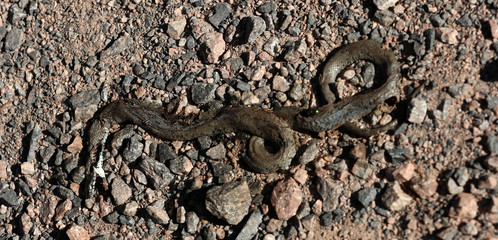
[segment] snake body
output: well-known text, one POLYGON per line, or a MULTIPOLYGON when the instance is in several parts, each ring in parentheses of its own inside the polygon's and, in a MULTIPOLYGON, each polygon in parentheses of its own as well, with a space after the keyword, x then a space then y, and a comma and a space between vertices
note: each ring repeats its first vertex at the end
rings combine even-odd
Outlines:
POLYGON ((272 111, 249 106, 231 106, 223 107, 192 123, 179 123, 173 116, 169 116, 163 108, 154 104, 139 100, 121 100, 110 103, 104 108, 90 129, 90 151, 102 138, 103 129, 111 123, 126 124, 135 124, 141 127, 153 135, 162 139, 175 140, 190 140, 202 136, 211 136, 228 132, 246 132, 253 136, 249 142, 248 147, 249 158, 243 158, 248 166, 254 171, 264 173, 277 171, 283 169, 288 169, 296 152, 296 144, 294 138, 293 130, 313 132, 318 132, 337 128, 352 120, 360 118, 372 111, 385 100, 398 94, 397 86, 400 76, 399 66, 394 55, 391 51, 383 49, 379 44, 371 40, 363 40, 345 46, 338 50, 327 62, 320 80, 320 86, 327 104, 318 108, 317 114, 306 114, 309 109, 294 107, 285 107, 272 111), (330 84, 334 82, 338 74, 348 65, 359 60, 366 60, 372 62, 385 73, 386 80, 376 89, 335 102, 335 97, 330 88, 330 84), (276 152, 268 150, 268 142, 279 147, 276 152))

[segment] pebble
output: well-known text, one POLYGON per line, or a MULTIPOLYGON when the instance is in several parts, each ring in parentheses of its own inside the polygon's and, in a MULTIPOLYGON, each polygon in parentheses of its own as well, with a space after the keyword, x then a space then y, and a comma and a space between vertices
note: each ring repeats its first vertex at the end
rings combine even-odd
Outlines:
POLYGON ((412 163, 404 163, 400 165, 393 171, 393 173, 392 174, 395 180, 401 182, 406 182, 411 180, 415 175, 415 165, 412 163))
POLYGON ((226 44, 221 33, 215 32, 209 32, 203 35, 202 34, 201 40, 202 44, 200 49, 199 49, 202 59, 207 63, 211 64, 219 62, 219 60, 220 56, 224 53, 226 48, 226 44))
POLYGON ((78 135, 73 139, 72 143, 67 146, 68 153, 69 152, 75 154, 80 153, 82 151, 83 147, 83 139, 78 135))
POLYGON ((388 10, 379 10, 381 11, 376 11, 374 15, 374 20, 380 23, 382 26, 386 27, 391 25, 394 21, 396 17, 396 15, 392 12, 388 10))
POLYGON ((354 199, 359 202, 364 208, 369 207, 372 201, 374 201, 379 191, 378 190, 378 189, 370 187, 366 187, 368 188, 359 189, 361 190, 357 191, 355 195, 352 196, 356 198, 354 199))
POLYGON ((168 224, 170 220, 170 218, 168 214, 165 210, 158 208, 154 206, 147 206, 146 211, 153 221, 159 224, 164 225, 168 224))
POLYGON ((257 9, 258 12, 263 13, 269 13, 275 11, 277 9, 277 5, 272 1, 265 1, 264 3, 260 5, 257 9))
POLYGON ((491 189, 489 190, 496 188, 498 184, 498 176, 496 175, 492 175, 486 174, 483 176, 481 176, 477 185, 479 189, 491 189))
POLYGON ((184 31, 187 24, 187 22, 185 18, 182 18, 180 19, 168 22, 166 32, 168 35, 170 37, 176 40, 178 40, 180 39, 182 34, 184 31))
POLYGON ((486 140, 486 146, 491 155, 495 155, 498 154, 498 137, 495 137, 497 136, 493 134, 489 134, 486 140))
POLYGON ((58 202, 58 198, 54 195, 50 193, 46 195, 45 194, 45 199, 42 199, 41 207, 40 212, 40 221, 43 222, 47 222, 52 221, 53 215, 54 217, 56 207, 58 202))
POLYGON ((258 226, 262 223, 263 219, 263 214, 258 210, 260 209, 256 209, 250 216, 249 218, 240 232, 235 239, 238 240, 253 239, 253 238, 258 232, 258 226))
POLYGON ((464 189, 463 186, 459 186, 453 178, 449 178, 451 179, 448 179, 446 186, 448 193, 453 195, 456 194, 463 192, 464 189))
POLYGON ((71 240, 90 240, 90 238, 89 234, 85 228, 77 225, 75 224, 71 225, 67 230, 66 233, 68 238, 71 240))
POLYGON ((437 191, 438 185, 437 181, 433 178, 429 178, 421 180, 414 179, 410 182, 410 186, 411 190, 415 192, 420 198, 425 199, 434 195, 437 191))
POLYGON ((436 37, 435 29, 433 28, 431 28, 424 31, 425 41, 425 48, 428 52, 429 51, 433 49, 434 49, 435 35, 436 37))
POLYGON ((127 216, 135 216, 139 207, 139 205, 136 201, 132 201, 130 202, 125 204, 123 210, 123 214, 127 216))
POLYGON ((279 38, 275 37, 270 37, 263 46, 263 50, 270 54, 271 56, 275 56, 277 54, 281 52, 280 42, 279 38))
POLYGON ((149 157, 145 157, 142 161, 139 162, 138 168, 143 171, 147 178, 151 182, 154 189, 162 189, 166 187, 174 180, 174 176, 166 166, 158 161, 154 159, 149 157))
POLYGON ((197 231, 197 227, 199 223, 200 219, 199 218, 195 212, 189 212, 186 214, 186 218, 187 232, 193 234, 197 231))
POLYGON ((471 219, 476 217, 478 212, 478 203, 477 199, 474 195, 470 193, 466 193, 462 192, 455 196, 454 200, 449 212, 449 215, 452 216, 471 219))
POLYGON ((0 203, 1 203, 9 207, 11 207, 16 206, 20 204, 20 200, 17 195, 17 194, 14 190, 10 189, 6 189, 8 190, 3 190, 0 194, 0 203))
POLYGON ((29 162, 23 162, 20 166, 21 170, 21 174, 26 175, 33 175, 35 173, 35 169, 33 163, 29 162))
POLYGON ((377 8, 382 11, 382 10, 386 10, 391 7, 395 6, 398 1, 399 0, 375 0, 373 1, 377 8))
POLYGON ((424 99, 420 97, 416 97, 411 100, 408 112, 408 118, 407 120, 412 123, 417 123, 419 124, 423 122, 425 118, 427 111, 427 103, 424 99))
POLYGON ((484 163, 488 170, 493 171, 491 172, 497 173, 498 171, 498 155, 490 155, 492 156, 488 156, 485 160, 484 163))
POLYGON ((358 159, 354 164, 351 170, 352 173, 358 177, 364 179, 368 178, 372 172, 372 169, 370 165, 367 160, 363 159, 358 159))
POLYGON ((113 42, 110 47, 102 51, 99 58, 103 59, 117 55, 127 50, 130 46, 134 44, 134 43, 133 39, 129 36, 121 36, 113 42))
POLYGON ((298 162, 299 162, 300 165, 304 165, 309 163, 316 159, 319 153, 318 146, 319 142, 320 141, 316 139, 312 139, 307 145, 306 148, 299 158, 298 162))
POLYGON ((388 186, 384 193, 382 194, 381 199, 382 203, 390 210, 393 211, 397 211, 401 210, 407 206, 412 201, 412 197, 407 194, 402 190, 400 185, 397 181, 393 183, 388 185, 388 186))
POLYGON ((299 184, 303 185, 307 182, 308 178, 308 172, 304 169, 297 169, 295 173, 294 172, 293 177, 299 184))
POLYGON ((261 81, 266 73, 266 67, 263 65, 259 66, 251 73, 250 79, 253 81, 261 81))
POLYGON ((220 143, 206 151, 206 156, 211 157, 209 158, 217 160, 219 159, 223 159, 226 155, 227 152, 225 147, 223 143, 220 143))
POLYGON ((123 152, 122 155, 125 161, 125 162, 130 163, 135 162, 142 154, 144 148, 144 144, 142 143, 142 139, 140 135, 132 135, 123 152))
POLYGON ((274 208, 277 215, 278 219, 283 220, 287 220, 296 215, 296 213, 303 199, 303 193, 300 187, 294 179, 290 177, 290 179, 279 182, 274 188, 271 195, 271 202, 274 208))
POLYGON ((440 27, 436 28, 436 36, 438 37, 441 42, 454 45, 458 44, 458 31, 452 28, 446 27, 440 27))
POLYGON ((498 97, 493 97, 490 96, 486 97, 486 108, 492 110, 497 107, 498 107, 498 97))
POLYGON ((14 27, 6 34, 4 42, 4 49, 9 52, 10 51, 14 51, 18 49, 24 42, 24 33, 22 29, 16 28, 14 27))
POLYGON ((246 35, 246 43, 253 43, 266 29, 266 24, 263 18, 262 18, 258 16, 252 16, 248 17, 247 22, 245 27, 246 35))
POLYGON ((285 92, 287 92, 289 89, 290 91, 290 84, 284 77, 280 76, 276 76, 273 78, 272 85, 272 89, 276 91, 285 92))
POLYGON ((2 160, 0 160, 0 180, 5 181, 3 180, 7 180, 9 176, 8 175, 7 169, 8 165, 8 163, 6 161, 2 160))
POLYGON ((332 211, 338 207, 339 205, 339 198, 343 190, 341 184, 338 184, 329 178, 319 177, 317 186, 317 190, 323 202, 323 207, 322 207, 324 212, 328 212, 332 211))
POLYGON ((215 93, 217 86, 218 85, 212 84, 200 83, 196 83, 192 85, 191 92, 192 100, 196 105, 199 104, 205 104, 215 99, 215 93))
POLYGON ((72 96, 71 97, 69 101, 73 108, 79 108, 86 107, 90 105, 97 105, 100 101, 100 94, 98 90, 97 89, 93 89, 93 90, 82 91, 77 93, 72 96))
POLYGON ((206 201, 205 199, 206 208, 210 213, 232 225, 236 225, 241 222, 244 217, 248 214, 252 198, 246 181, 235 181, 224 184, 220 186, 215 186, 208 190, 206 194, 206 201))
POLYGON ((457 226, 453 226, 446 228, 441 231, 437 234, 437 237, 443 240, 453 240, 458 233, 458 229, 457 226))
POLYGON ((489 19, 488 22, 489 25, 492 38, 496 40, 497 38, 498 40, 498 25, 497 21, 493 19, 489 19))
POLYGON ((42 133, 40 127, 36 124, 31 132, 29 140, 29 145, 28 152, 26 160, 28 162, 33 162, 35 159, 36 151, 38 147, 38 141, 42 135, 42 133))
POLYGON ((178 175, 183 175, 187 174, 193 169, 193 165, 189 158, 188 158, 184 156, 179 156, 179 157, 172 159, 169 162, 169 167, 172 172, 178 175))
POLYGON ((111 187, 111 196, 112 194, 114 200, 117 205, 121 205, 125 203, 132 195, 132 189, 119 177, 115 177, 112 182, 111 187))
POLYGON ((20 21, 26 17, 27 15, 17 4, 13 4, 9 9, 7 19, 10 23, 14 25, 18 25, 19 21, 20 21))
POLYGON ((230 15, 232 11, 229 4, 225 3, 218 3, 215 7, 215 14, 209 17, 209 21, 215 28, 219 28, 219 25, 230 15))
POLYGON ((473 220, 466 222, 461 225, 460 226, 460 231, 465 235, 475 236, 477 235, 479 230, 478 229, 477 224, 478 226, 478 222, 474 220, 473 220))
POLYGON ((469 14, 465 14, 455 21, 460 25, 460 26, 465 27, 467 28, 472 26, 472 21, 469 16, 469 14))
POLYGON ((61 220, 68 211, 72 209, 72 201, 69 199, 65 199, 55 210, 55 214, 54 219, 56 222, 61 220))

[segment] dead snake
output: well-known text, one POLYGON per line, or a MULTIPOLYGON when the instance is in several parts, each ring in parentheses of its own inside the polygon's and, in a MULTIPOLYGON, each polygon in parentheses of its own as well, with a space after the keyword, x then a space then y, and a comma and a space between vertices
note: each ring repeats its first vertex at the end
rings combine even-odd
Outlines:
POLYGON ((249 157, 243 158, 245 163, 254 171, 264 173, 277 171, 283 169, 288 169, 296 152, 296 144, 294 138, 293 130, 312 132, 319 132, 338 128, 352 120, 360 118, 371 112, 380 104, 389 98, 397 96, 398 92, 397 84, 400 78, 400 67, 394 55, 391 51, 383 49, 377 42, 370 40, 363 40, 343 46, 328 60, 321 75, 319 85, 328 104, 312 110, 295 107, 284 107, 273 111, 249 106, 231 106, 223 107, 210 113, 191 124, 179 123, 173 116, 169 116, 162 107, 145 101, 128 99, 113 102, 104 107, 100 114, 90 127, 89 134, 89 150, 94 151, 99 144, 103 145, 102 140, 110 124, 136 124, 158 138, 170 140, 190 140, 202 136, 210 136, 230 132, 244 132, 252 135, 248 145, 248 151, 249 157), (359 60, 372 61, 384 74, 386 80, 378 87, 372 90, 335 102, 335 97, 330 88, 339 73, 348 65, 359 60), (269 151, 265 142, 278 146, 276 152, 269 151))

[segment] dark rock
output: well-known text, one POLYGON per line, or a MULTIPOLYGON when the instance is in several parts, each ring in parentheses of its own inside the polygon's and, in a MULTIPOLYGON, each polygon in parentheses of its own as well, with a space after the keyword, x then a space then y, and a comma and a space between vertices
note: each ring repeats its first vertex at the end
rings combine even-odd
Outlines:
POLYGON ((4 49, 7 51, 13 51, 19 48, 24 42, 24 33, 22 29, 16 28, 12 28, 6 35, 4 42, 4 49))
POLYGON ((20 204, 20 201, 15 191, 10 189, 8 189, 0 193, 0 203, 1 203, 9 207, 11 207, 16 206, 20 204))
POLYGON ((40 127, 37 125, 36 124, 31 132, 29 140, 29 146, 26 161, 29 162, 33 162, 35 159, 36 152, 39 144, 38 145, 38 141, 42 135, 42 133, 40 127))
POLYGON ((170 146, 164 143, 160 143, 157 148, 157 157, 159 161, 159 162, 164 163, 168 162, 173 159, 177 158, 177 154, 172 150, 170 146))
POLYGON ((464 14, 463 16, 456 20, 456 21, 460 26, 465 27, 471 27, 472 25, 472 21, 469 16, 468 14, 464 14))
POLYGON ((390 11, 389 10, 385 10, 383 11, 376 11, 374 15, 374 20, 378 22, 383 26, 389 26, 394 22, 396 15, 390 11))
POLYGON ((436 33, 434 28, 431 28, 424 31, 425 43, 425 47, 426 51, 429 51, 433 49, 434 47, 436 33))
POLYGON ((118 219, 120 215, 119 214, 117 211, 113 211, 113 212, 107 215, 104 219, 108 222, 113 224, 117 224, 119 221, 118 219))
POLYGON ((255 209, 255 210, 251 215, 240 232, 235 239, 237 240, 252 239, 258 232, 258 226, 262 223, 263 219, 263 214, 257 209, 255 209))
POLYGON ((113 56, 125 51, 134 43, 133 39, 129 36, 120 36, 119 38, 112 43, 110 47, 106 49, 101 52, 100 56, 102 59, 113 56))
POLYGON ((332 212, 327 212, 323 214, 320 217, 320 223, 322 226, 329 227, 332 225, 333 220, 333 216, 332 212))
POLYGON ((218 3, 215 7, 215 14, 209 17, 209 21, 214 27, 218 28, 221 23, 222 22, 230 15, 232 10, 231 9, 229 4, 225 3, 218 3))
POLYGON ((141 141, 142 139, 140 135, 133 135, 124 150, 122 155, 125 162, 130 163, 135 161, 141 156, 144 146, 144 145, 141 141))
POLYGON ((168 168, 163 164, 151 158, 145 157, 139 164, 138 168, 142 170, 152 184, 154 189, 162 189, 166 187, 174 180, 174 176, 168 168))
POLYGON ((486 146, 488 150, 489 150, 492 155, 498 154, 498 137, 495 137, 497 136, 493 134, 489 134, 486 141, 486 146))
POLYGON ((71 189, 58 185, 54 190, 54 194, 59 197, 65 199, 73 200, 75 198, 75 194, 71 189))
POLYGON ((342 187, 338 184, 337 184, 331 179, 321 177, 318 179, 317 190, 323 202, 323 206, 322 207, 324 212, 329 212, 334 210, 339 204, 339 198, 342 191, 342 187))
POLYGON ((441 16, 438 14, 433 14, 432 16, 431 14, 430 20, 433 26, 436 27, 441 27, 445 25, 445 20, 443 20, 441 16))
POLYGON ((390 158, 392 163, 397 164, 405 161, 409 159, 407 158, 411 155, 408 149, 402 146, 397 146, 392 149, 388 149, 387 151, 388 155, 390 158))
POLYGON ((192 162, 186 157, 184 156, 180 156, 176 158, 170 160, 169 163, 170 170, 174 173, 178 175, 181 175, 189 173, 192 170, 193 166, 192 162))
POLYGON ((312 139, 307 145, 306 149, 303 153, 299 158, 299 164, 302 165, 306 164, 314 160, 317 156, 319 152, 318 147, 319 140, 315 139, 312 139))
POLYGON ((205 104, 215 99, 215 91, 217 86, 214 84, 199 83, 195 83, 192 87, 191 92, 192 97, 192 101, 196 104, 205 104))
POLYGON ((258 7, 257 11, 261 13, 269 13, 276 10, 277 6, 273 1, 267 1, 263 3, 263 4, 258 7))
POLYGON ((236 181, 224 184, 220 186, 216 186, 207 191, 206 196, 206 208, 210 213, 219 218, 226 221, 228 223, 234 225, 238 224, 247 215, 251 201, 251 195, 246 181, 236 181))
POLYGON ((16 4, 13 4, 9 9, 7 19, 11 24, 16 25, 24 18, 28 15, 16 4))
POLYGON ((372 201, 374 201, 378 193, 378 190, 379 189, 367 187, 369 188, 364 188, 359 190, 354 196, 359 203, 365 208, 369 206, 372 201))
POLYGON ((93 90, 82 91, 77 93, 71 97, 69 101, 71 104, 73 108, 78 108, 85 107, 91 105, 97 105, 100 101, 100 94, 98 90, 97 89, 93 89, 93 90))

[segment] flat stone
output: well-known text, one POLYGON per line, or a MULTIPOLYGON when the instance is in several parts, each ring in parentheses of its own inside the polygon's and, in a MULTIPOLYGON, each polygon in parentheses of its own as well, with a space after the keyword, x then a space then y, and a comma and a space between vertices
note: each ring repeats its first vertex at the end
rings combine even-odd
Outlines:
POLYGON ((98 90, 97 89, 93 89, 93 90, 82 91, 77 93, 71 97, 69 101, 73 108, 78 108, 85 107, 91 105, 97 105, 100 101, 100 94, 98 90))
POLYGON ((30 134, 29 143, 29 147, 26 161, 29 162, 33 162, 35 159, 35 155, 39 146, 38 141, 42 135, 42 133, 40 127, 36 124, 30 134))
POLYGON ((271 195, 271 201, 279 220, 287 220, 296 215, 296 213, 302 201, 303 195, 302 191, 300 187, 294 179, 290 178, 290 179, 283 181, 279 182, 274 188, 271 195))
POLYGON ((74 223, 71 227, 70 226, 66 232, 67 236, 70 240, 90 240, 90 238, 89 234, 85 228, 77 225, 75 224, 74 223))
POLYGON ((9 207, 11 207, 16 206, 20 204, 20 199, 19 199, 17 194, 14 190, 10 189, 7 189, 0 193, 0 203, 1 203, 9 207))
POLYGON ((411 180, 415 175, 415 165, 412 163, 404 163, 396 167, 392 174, 395 180, 399 181, 400 182, 406 182, 411 180))
POLYGON ((458 44, 458 31, 452 28, 446 27, 440 27, 436 28, 436 36, 438 37, 441 42, 454 45, 458 44))
POLYGON ((489 150, 492 155, 494 155, 498 154, 498 138, 497 136, 493 134, 489 134, 486 140, 486 146, 488 150, 489 150))
POLYGON ((21 167, 21 174, 26 175, 33 175, 35 173, 35 169, 33 164, 30 162, 23 162, 20 167, 21 167))
POLYGON ((73 140, 71 144, 67 146, 67 150, 71 153, 76 154, 82 151, 83 147, 83 141, 82 139, 78 134, 73 140))
POLYGON ((170 218, 168 214, 165 210, 152 206, 148 206, 146 209, 146 211, 153 221, 159 224, 164 225, 168 224, 170 220, 170 218))
POLYGON ((203 35, 202 34, 201 41, 202 43, 199 52, 202 58, 205 62, 210 64, 218 62, 221 55, 225 52, 226 46, 225 42, 221 33, 215 32, 209 32, 203 35))
POLYGON ((117 55, 127 50, 130 46, 134 44, 134 43, 133 39, 129 36, 121 36, 113 42, 112 43, 110 47, 102 51, 100 56, 102 60, 103 59, 117 55))
POLYGON ((196 214, 195 212, 189 212, 186 214, 187 232, 193 234, 196 232, 197 232, 197 227, 199 223, 199 218, 196 214))
POLYGON ((436 194, 438 186, 438 185, 437 181, 433 178, 429 178, 423 179, 422 180, 413 178, 411 182, 410 183, 410 187, 420 198, 425 199, 436 194))
POLYGON ((385 10, 391 7, 395 6, 395 4, 399 1, 397 0, 375 0, 373 1, 376 6, 379 10, 385 10))
POLYGON ((154 189, 162 189, 166 187, 174 180, 174 176, 168 168, 164 164, 159 162, 154 159, 149 157, 145 157, 139 164, 138 168, 143 171, 149 181, 151 182, 154 189))
POLYGON ((4 42, 4 49, 7 51, 13 51, 19 48, 24 42, 24 33, 22 29, 16 28, 14 27, 6 34, 4 42))
POLYGON ((117 205, 121 205, 125 203, 132 195, 132 189, 119 177, 115 177, 112 182, 111 187, 111 196, 112 194, 114 200, 117 205))
POLYGON ((218 28, 221 23, 222 22, 230 15, 232 11, 229 4, 225 3, 218 3, 215 7, 215 14, 209 17, 209 22, 216 28, 218 28))
POLYGON ((168 35, 170 37, 176 40, 179 40, 187 24, 187 22, 185 18, 182 18, 180 19, 168 22, 166 32, 168 35))
POLYGON ((245 181, 234 181, 222 185, 213 187, 207 191, 205 205, 206 203, 206 208, 210 213, 232 225, 237 225, 247 215, 251 201, 251 196, 248 185, 245 181))
POLYGON ((319 153, 318 146, 319 140, 313 139, 308 143, 304 152, 300 156, 298 161, 300 165, 304 165, 309 163, 316 159, 319 153))
POLYGON ((476 217, 478 212, 478 203, 477 199, 473 194, 469 193, 462 192, 455 196, 452 207, 450 208, 449 215, 452 216, 471 219, 476 217))
POLYGON ((252 213, 242 229, 235 239, 238 240, 253 239, 253 238, 258 232, 258 226, 262 223, 263 219, 263 214, 256 208, 254 212, 252 213))
POLYGON ((332 180, 332 179, 321 177, 319 177, 317 186, 317 190, 323 202, 323 207, 322 207, 324 212, 330 212, 337 208, 339 205, 339 198, 342 191, 342 187, 341 184, 337 184, 337 182, 332 180))
POLYGON ((374 20, 378 22, 383 26, 390 26, 394 21, 396 17, 396 15, 392 12, 388 10, 378 10, 380 11, 376 11, 374 15, 374 20))
POLYGON ((246 35, 246 43, 251 43, 255 41, 266 29, 266 24, 263 18, 262 18, 258 16, 251 16, 247 18, 247 22, 245 27, 246 35))
POLYGON ((458 234, 458 230, 457 226, 453 226, 446 228, 439 232, 437 235, 438 238, 444 240, 450 240, 454 239, 454 237, 458 234))
POLYGON ((424 99, 420 97, 416 97, 411 100, 410 103, 408 112, 408 116, 407 120, 412 123, 421 123, 424 121, 427 111, 427 103, 424 99))
POLYGON ((60 221, 68 211, 72 209, 72 202, 70 199, 66 199, 55 209, 55 213, 54 220, 56 221, 60 221))
POLYGON ((290 84, 284 77, 280 76, 275 76, 273 79, 272 84, 272 88, 273 90, 282 92, 286 92, 290 90, 290 84))
POLYGON ((367 187, 367 188, 360 189, 354 196, 359 203, 365 208, 369 206, 372 201, 374 201, 379 191, 379 190, 375 188, 367 187))
POLYGON ((363 159, 358 159, 354 164, 351 171, 352 171, 353 174, 360 178, 365 179, 372 173, 372 170, 370 165, 367 160, 363 159))
POLYGON ((400 185, 398 182, 394 182, 394 184, 390 184, 387 188, 383 194, 381 198, 382 203, 390 210, 393 211, 397 211, 401 210, 408 205, 412 201, 412 197, 407 194, 402 190, 400 185))
POLYGON ((206 156, 207 156, 212 159, 219 160, 217 159, 222 159, 226 157, 226 153, 227 153, 226 149, 223 143, 220 143, 206 151, 206 156))

